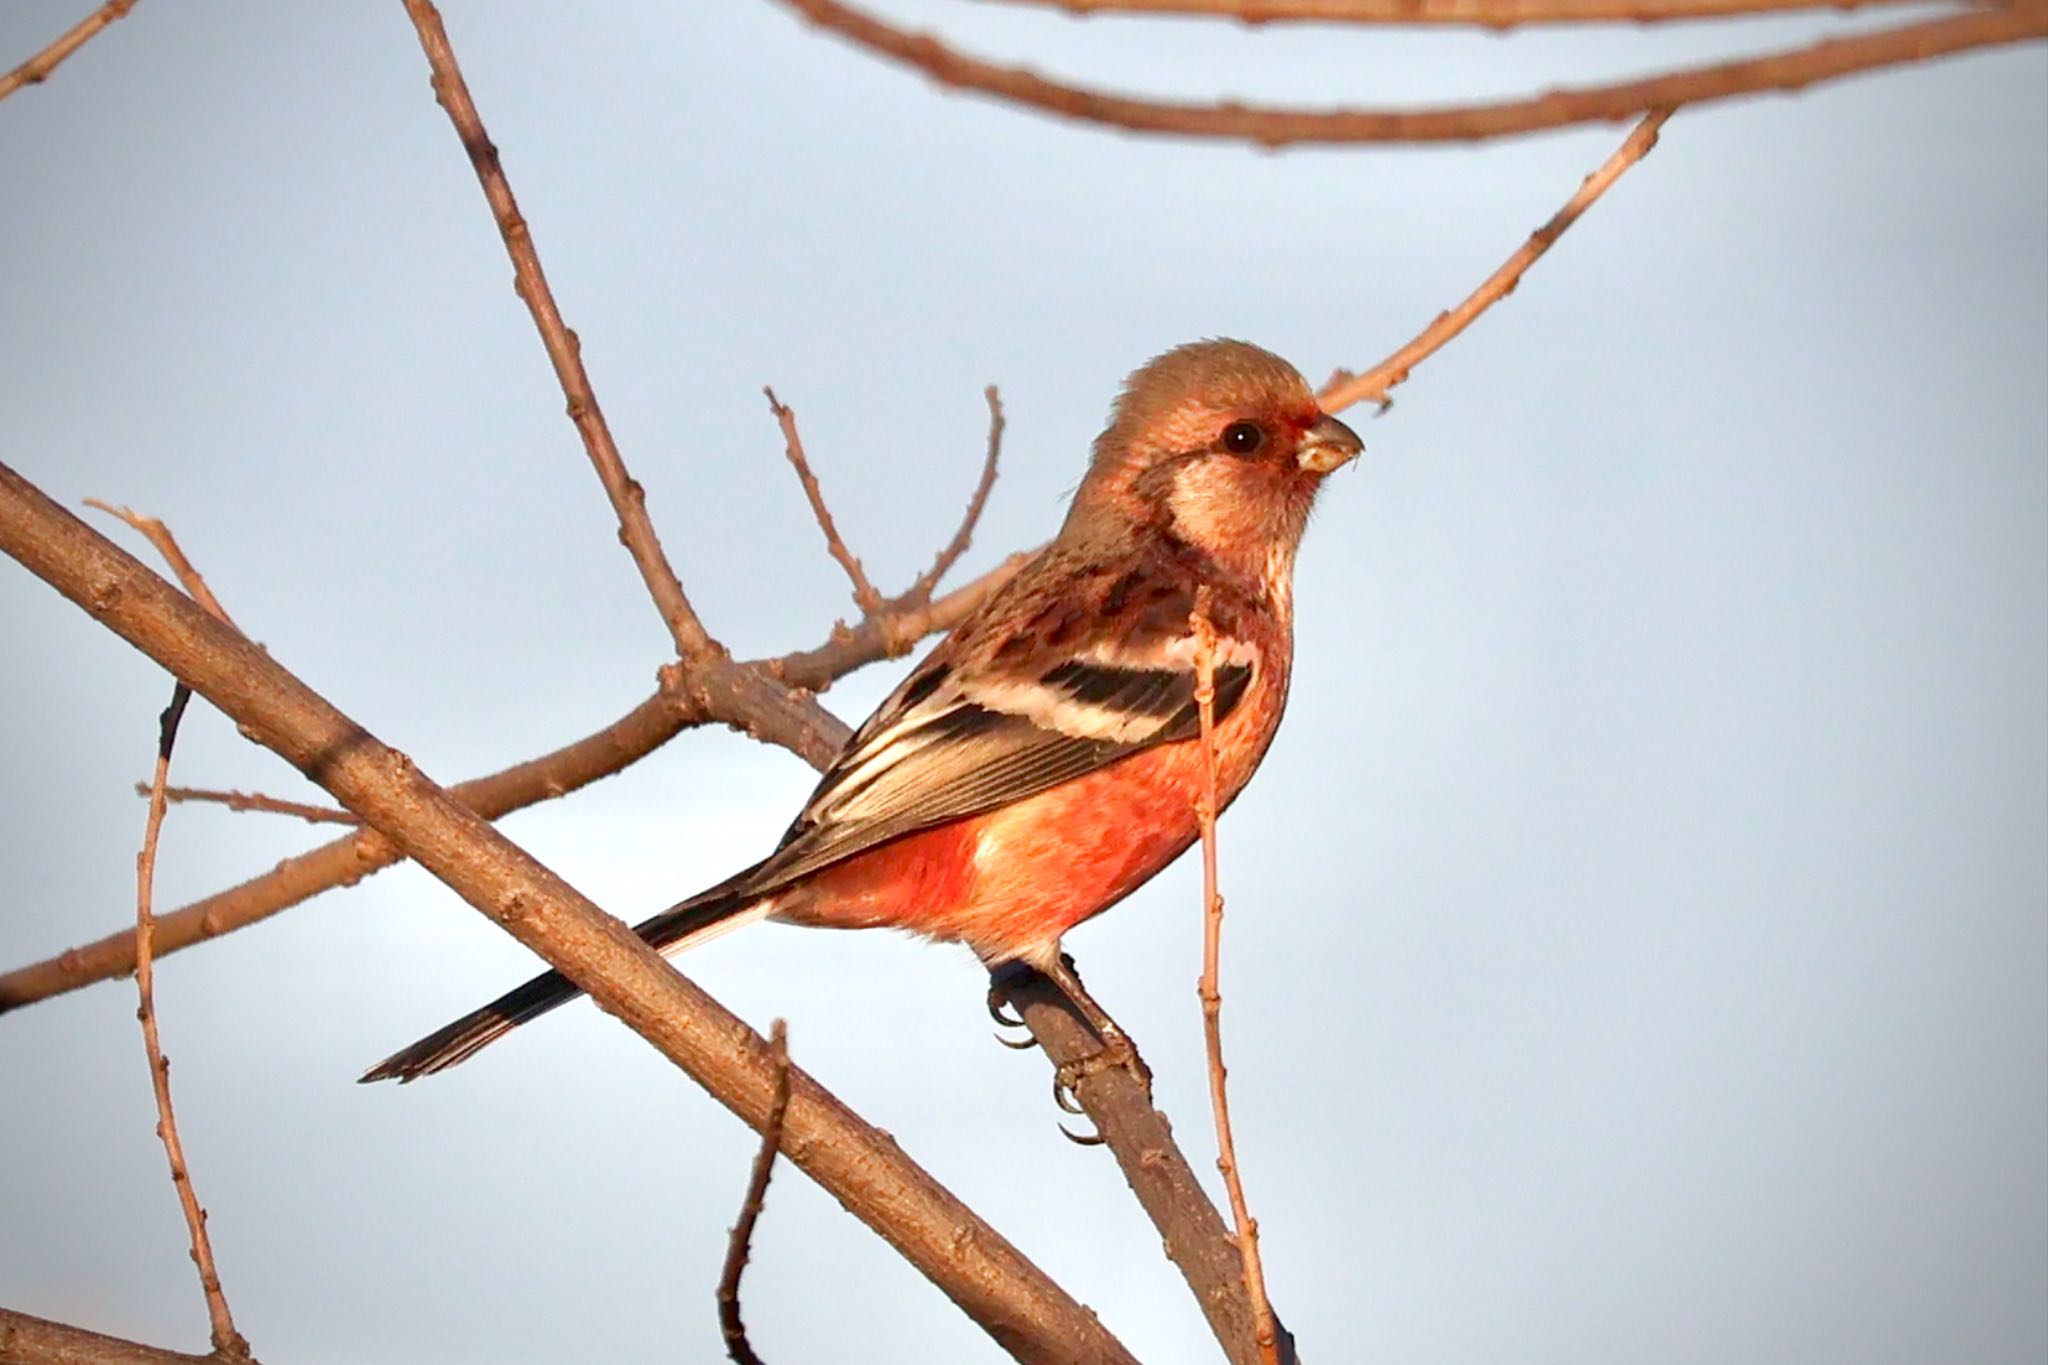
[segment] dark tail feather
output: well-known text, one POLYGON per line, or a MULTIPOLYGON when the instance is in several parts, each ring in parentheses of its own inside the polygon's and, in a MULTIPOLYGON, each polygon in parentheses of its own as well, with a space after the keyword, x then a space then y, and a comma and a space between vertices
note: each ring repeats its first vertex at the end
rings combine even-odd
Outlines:
MULTIPOLYGON (((584 992, 558 972, 549 970, 484 1006, 452 1022, 385 1059, 359 1078, 361 1083, 392 1079, 403 1083, 450 1068, 522 1024, 576 998, 584 992)), ((658 950, 681 949, 767 912, 766 900, 740 889, 751 870, 635 926, 635 933, 658 950)))

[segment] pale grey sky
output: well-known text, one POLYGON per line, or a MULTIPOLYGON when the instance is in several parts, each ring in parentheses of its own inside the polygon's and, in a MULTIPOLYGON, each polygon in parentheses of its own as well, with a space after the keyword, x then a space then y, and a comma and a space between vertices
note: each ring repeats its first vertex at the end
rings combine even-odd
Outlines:
MULTIPOLYGON (((1302 558, 1295 704, 1266 769, 1224 825, 1227 1029, 1242 1156, 1277 1302, 1312 1361, 1410 1365, 2043 1361, 2048 1340, 2048 54, 1987 55, 1781 98, 1690 112, 1503 306, 1421 371, 1326 498, 1302 558)), ((976 473, 987 381, 1008 400, 1007 462, 968 570, 1048 534, 1119 379, 1153 352, 1202 334, 1257 339, 1316 375, 1383 355, 1482 277, 1621 136, 1604 128, 1474 149, 1261 152, 1117 137, 942 94, 800 25, 773 3, 556 5, 450 3, 447 21, 627 457, 705 618, 741 652, 814 644, 850 605, 786 470, 760 385, 794 404, 843 528, 883 584, 901 585, 947 535, 976 473)), ((287 665, 444 781, 490 770, 601 726, 647 692, 666 639, 622 553, 400 6, 148 1, 51 80, 0 105, 0 456, 69 504, 94 494, 165 516, 241 622, 287 665)), ((162 965, 158 987, 187 1141, 237 1316, 264 1359, 301 1362, 714 1361, 711 1293, 753 1138, 628 1033, 579 1006, 430 1084, 357 1088, 365 1064, 525 975, 524 951, 417 871, 397 870, 162 965)), ((688 957, 684 969, 757 1024, 787 1015, 794 1054, 1022 1246, 1150 1362, 1212 1359, 1203 1324, 1107 1158, 1057 1136, 1043 1061, 995 1046, 967 956, 888 937, 757 928, 688 957)), ((192 1350, 205 1341, 124 982, 0 1017, 0 1304, 192 1350)), ((2 965, 112 930, 127 916, 162 675, 23 572, 0 565, 2 965)), ((1141 25, 906 0, 891 7, 983 51, 1151 90, 1372 104, 1533 87, 1835 31, 1843 21, 1514 37, 1141 25)), ((635 919, 759 856, 812 780, 792 757, 703 733, 507 830, 606 906, 635 919)), ((748 1315, 770 1360, 996 1360, 982 1334, 802 1177, 784 1170, 757 1237, 748 1315)), ((1099 993, 1139 1037, 1191 1157, 1209 1164, 1197 1004, 1197 877, 1183 866, 1069 941, 1099 993)), ((176 906, 320 839, 277 819, 184 808, 167 824, 159 903, 176 906)), ((303 795, 306 785, 202 707, 180 741, 179 780, 303 795)), ((80 0, 0 5, 0 61, 18 60, 84 11, 80 0)), ((827 698, 856 720, 898 673, 878 668, 827 698)))

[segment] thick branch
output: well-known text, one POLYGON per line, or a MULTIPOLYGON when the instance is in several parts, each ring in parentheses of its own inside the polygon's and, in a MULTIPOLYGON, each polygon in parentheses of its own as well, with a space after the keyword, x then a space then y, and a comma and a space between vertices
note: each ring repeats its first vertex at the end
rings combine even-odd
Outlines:
MULTIPOLYGON (((1020 1015, 1055 1068, 1076 1064, 1081 1076, 1072 1091, 1117 1161, 1131 1189, 1160 1234, 1166 1254, 1179 1269, 1232 1365, 1259 1365, 1256 1324, 1246 1292, 1242 1263, 1235 1239, 1174 1140, 1168 1118, 1154 1107, 1147 1090, 1128 1067, 1080 1067, 1101 1052, 1102 1042, 1056 984, 1038 973, 1020 974, 1004 982, 1004 1001, 1020 1015)), ((1296 1362, 1292 1336, 1280 1325, 1278 1343, 1282 1361, 1296 1362)))
POLYGON ((945 86, 970 89, 1066 118, 1140 132, 1243 141, 1264 145, 1475 141, 1578 124, 1625 119, 1652 110, 1770 91, 1793 91, 1853 73, 2048 36, 2048 0, 2024 0, 1861 35, 1825 40, 1809 47, 1610 85, 1555 91, 1517 100, 1426 109, 1300 110, 1229 103, 1197 104, 1147 100, 1050 81, 1027 69, 1001 66, 953 50, 931 36, 905 31, 833 0, 779 0, 811 20, 877 55, 922 71, 945 86))
MULTIPOLYGON (((663 689, 647 699, 610 726, 555 751, 452 788, 450 793, 485 819, 494 820, 513 811, 566 794, 630 766, 685 730, 714 720, 708 706, 696 697, 663 689)), ((399 847, 374 831, 361 831, 286 859, 265 874, 156 918, 156 950, 159 957, 259 921, 328 890, 349 886, 404 859, 399 847)), ((1015 558, 935 602, 902 608, 889 603, 879 615, 840 629, 822 646, 734 668, 761 671, 785 686, 816 692, 862 665, 902 654, 927 634, 952 627, 1016 569, 1015 558)), ((0 1014, 95 982, 127 975, 134 963, 133 929, 123 929, 45 960, 0 975, 0 1014)), ((815 704, 809 728, 819 743, 799 752, 816 766, 830 759, 849 731, 815 704)))
MULTIPOLYGON (((0 547, 231 717, 249 738, 277 752, 648 1040, 751 1126, 764 1126, 772 1103, 775 1069, 764 1040, 674 970, 621 922, 610 917, 280 666, 255 645, 211 616, 6 468, 0 465, 0 547)), ((1098 1321, 905 1155, 888 1136, 867 1125, 808 1076, 792 1067, 784 1152, 916 1266, 1018 1360, 1047 1362, 1128 1362, 1131 1358, 1098 1321)))
POLYGON ((1616 22, 1659 23, 1817 10, 1842 12, 1864 7, 1913 3, 1919 0, 1001 0, 1010 4, 1059 9, 1083 16, 1108 13, 1228 19, 1251 24, 1293 21, 1338 24, 1420 24, 1469 25, 1504 29, 1526 24, 1616 22))
POLYGON ((26 86, 38 84, 45 80, 55 68, 101 31, 130 12, 138 0, 108 0, 96 10, 44 48, 0 78, 0 101, 26 86))
POLYGON ((187 1354, 154 1347, 14 1311, 0 1307, 0 1363, 7 1365, 220 1365, 217 1356, 187 1354))

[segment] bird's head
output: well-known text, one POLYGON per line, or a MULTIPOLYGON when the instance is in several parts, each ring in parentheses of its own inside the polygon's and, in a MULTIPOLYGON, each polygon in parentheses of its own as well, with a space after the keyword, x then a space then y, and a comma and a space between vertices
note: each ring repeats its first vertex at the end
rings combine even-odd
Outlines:
POLYGON ((1324 477, 1362 451, 1362 441, 1347 425, 1322 411, 1305 379, 1286 361, 1250 343, 1217 339, 1183 345, 1151 361, 1128 378, 1068 515, 1068 528, 1153 530, 1184 542, 1241 572, 1260 578, 1286 570, 1305 525, 1316 492, 1324 477))

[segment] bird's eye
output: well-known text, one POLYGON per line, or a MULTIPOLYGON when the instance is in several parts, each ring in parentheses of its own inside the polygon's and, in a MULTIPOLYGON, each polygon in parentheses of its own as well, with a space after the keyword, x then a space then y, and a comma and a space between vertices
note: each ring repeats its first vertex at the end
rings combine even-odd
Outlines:
POLYGON ((1246 455, 1257 451, 1264 443, 1266 433, 1260 425, 1251 421, 1238 421, 1227 427, 1222 436, 1222 444, 1225 450, 1238 455, 1246 455))

